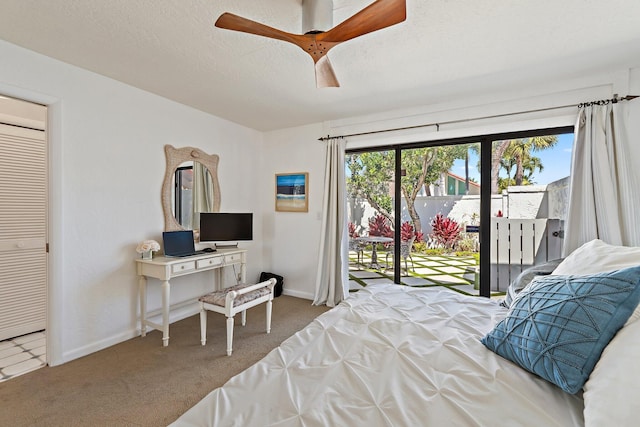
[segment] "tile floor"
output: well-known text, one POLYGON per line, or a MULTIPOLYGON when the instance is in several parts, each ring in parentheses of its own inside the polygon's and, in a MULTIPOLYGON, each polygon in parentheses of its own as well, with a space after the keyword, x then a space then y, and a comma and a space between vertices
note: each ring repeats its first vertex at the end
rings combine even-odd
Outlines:
POLYGON ((45 331, 41 331, 0 342, 0 383, 11 378, 37 369, 46 365, 45 331))

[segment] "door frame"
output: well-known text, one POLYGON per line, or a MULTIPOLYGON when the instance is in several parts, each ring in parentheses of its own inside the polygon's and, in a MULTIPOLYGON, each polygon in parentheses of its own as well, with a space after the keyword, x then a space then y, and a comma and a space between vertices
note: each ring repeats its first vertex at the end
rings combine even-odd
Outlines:
POLYGON ((45 128, 45 135, 47 147, 47 177, 48 181, 47 238, 49 250, 47 254, 46 333, 46 363, 50 366, 55 366, 64 363, 62 341, 62 318, 64 304, 62 287, 63 277, 62 259, 64 259, 63 234, 63 196, 62 175, 59 171, 63 171, 62 138, 62 118, 63 102, 61 98, 32 90, 17 87, 0 82, 0 93, 6 96, 46 106, 47 110, 47 116, 45 128))

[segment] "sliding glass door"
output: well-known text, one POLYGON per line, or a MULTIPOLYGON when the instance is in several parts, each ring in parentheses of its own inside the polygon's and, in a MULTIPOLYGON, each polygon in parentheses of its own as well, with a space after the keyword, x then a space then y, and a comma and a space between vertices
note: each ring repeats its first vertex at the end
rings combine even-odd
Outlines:
POLYGON ((350 287, 354 290, 371 283, 388 282, 410 286, 443 286, 464 294, 488 296, 504 293, 510 282, 525 268, 559 257, 562 249, 562 230, 567 203, 572 140, 571 128, 552 129, 415 144, 410 144, 347 153, 345 166, 347 180, 349 235, 350 287))
POLYGON ((480 159, 480 144, 476 142, 453 144, 423 145, 415 147, 397 147, 387 150, 348 153, 345 167, 347 178, 350 270, 352 289, 370 282, 390 282, 411 286, 445 286, 459 289, 471 294, 477 294, 479 281, 480 159))

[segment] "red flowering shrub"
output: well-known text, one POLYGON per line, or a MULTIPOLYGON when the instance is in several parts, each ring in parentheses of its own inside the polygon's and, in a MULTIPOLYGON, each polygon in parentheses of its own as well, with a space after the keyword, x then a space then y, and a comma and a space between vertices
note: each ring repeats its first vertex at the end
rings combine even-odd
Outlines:
POLYGON ((356 238, 360 236, 356 230, 356 225, 351 222, 349 222, 348 225, 348 229, 349 237, 352 238, 356 238))
POLYGON ((372 236, 393 237, 394 233, 391 227, 391 223, 387 218, 380 214, 376 213, 377 214, 369 219, 369 235, 372 236))
POLYGON ((436 243, 444 247, 449 250, 452 250, 456 243, 460 240, 463 227, 453 220, 451 218, 445 217, 441 214, 437 214, 431 223, 432 229, 431 237, 436 241, 436 243))
POLYGON ((406 221, 406 222, 402 223, 401 230, 401 241, 409 241, 414 235, 414 228, 412 224, 410 222, 406 221))

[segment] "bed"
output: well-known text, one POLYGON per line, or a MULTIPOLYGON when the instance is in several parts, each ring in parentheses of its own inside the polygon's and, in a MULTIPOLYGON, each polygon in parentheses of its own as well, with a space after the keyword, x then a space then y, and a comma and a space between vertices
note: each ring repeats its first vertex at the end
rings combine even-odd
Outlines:
MULTIPOLYGON (((367 286, 322 315, 271 352, 261 361, 229 380, 225 385, 213 391, 179 418, 172 426, 485 426, 499 425, 518 426, 544 426, 623 425, 632 418, 630 402, 637 397, 640 322, 626 321, 623 334, 619 333, 603 353, 586 385, 577 392, 570 393, 489 349, 483 340, 509 319, 514 307, 504 308, 499 300, 465 296, 447 289, 410 287, 388 284, 367 286)), ((518 294, 514 303, 525 297, 518 294)))

